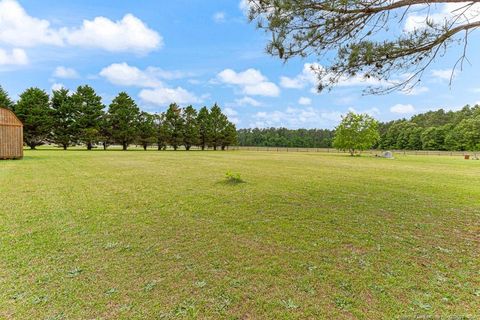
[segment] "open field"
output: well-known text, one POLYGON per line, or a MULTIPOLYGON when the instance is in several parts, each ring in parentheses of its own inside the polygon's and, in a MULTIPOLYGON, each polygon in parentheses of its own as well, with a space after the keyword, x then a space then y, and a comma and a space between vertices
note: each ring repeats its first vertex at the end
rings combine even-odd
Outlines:
POLYGON ((459 157, 402 156, 392 160, 319 153, 226 152, 58 151, 27 151, 24 161, 0 162, 0 319, 379 319, 426 315, 448 317, 461 316, 477 319, 480 315, 480 161, 466 161, 459 157), (245 183, 226 184, 224 176, 228 170, 241 173, 245 183))

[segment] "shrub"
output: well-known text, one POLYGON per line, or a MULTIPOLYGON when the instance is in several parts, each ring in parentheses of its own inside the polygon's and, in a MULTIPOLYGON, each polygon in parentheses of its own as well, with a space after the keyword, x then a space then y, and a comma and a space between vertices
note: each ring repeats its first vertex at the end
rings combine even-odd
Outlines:
POLYGON ((228 183, 236 184, 241 183, 245 182, 244 181, 241 177, 240 173, 234 173, 230 171, 228 171, 225 176, 228 183))

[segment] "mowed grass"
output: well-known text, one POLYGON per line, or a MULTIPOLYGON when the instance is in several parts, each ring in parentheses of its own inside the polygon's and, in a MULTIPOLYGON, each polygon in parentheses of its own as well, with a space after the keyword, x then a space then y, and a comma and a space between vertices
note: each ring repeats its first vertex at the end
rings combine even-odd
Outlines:
POLYGON ((394 160, 315 153, 242 152, 70 151, 41 150, 27 151, 24 161, 0 161, 0 318, 13 319, 380 319, 423 316, 480 318, 480 162, 453 157, 401 156, 394 160), (225 183, 226 171, 240 173, 245 183, 225 183))

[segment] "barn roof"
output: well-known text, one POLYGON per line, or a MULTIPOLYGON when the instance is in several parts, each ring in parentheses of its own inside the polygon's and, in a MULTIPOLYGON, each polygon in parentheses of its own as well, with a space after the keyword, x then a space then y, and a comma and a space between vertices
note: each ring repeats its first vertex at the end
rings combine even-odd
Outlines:
POLYGON ((23 126, 22 122, 21 122, 13 112, 7 109, 3 108, 0 107, 0 126, 23 126))

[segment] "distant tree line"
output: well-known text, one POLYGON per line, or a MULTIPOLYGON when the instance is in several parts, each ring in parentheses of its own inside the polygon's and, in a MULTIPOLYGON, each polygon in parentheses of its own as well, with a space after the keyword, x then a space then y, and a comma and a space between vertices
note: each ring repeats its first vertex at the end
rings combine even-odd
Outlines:
POLYGON ((446 111, 442 109, 435 111, 431 111, 413 116, 410 120, 403 119, 380 124, 380 139, 377 147, 383 149, 418 150, 437 150, 460 151, 476 151, 480 149, 480 105, 472 107, 468 105, 458 111, 446 111))
POLYGON ((242 129, 238 130, 238 144, 241 146, 277 147, 288 147, 311 148, 327 148, 332 146, 335 131, 326 129, 298 129, 294 130, 285 128, 272 128, 260 129, 256 128, 254 129, 242 129))
MULTIPOLYGON (((379 137, 375 143, 371 145, 374 149, 421 150, 475 151, 480 150, 480 105, 467 106, 458 111, 446 111, 442 109, 435 111, 431 111, 413 116, 411 119, 402 119, 378 124, 379 137)), ((238 142, 240 146, 323 148, 334 147, 335 130, 321 129, 298 129, 294 130, 283 128, 270 128, 266 129, 238 129, 238 142)), ((344 126, 339 126, 339 128, 345 131, 344 126)), ((353 119, 351 114, 348 119, 353 119)))
POLYGON ((236 143, 237 134, 235 125, 230 121, 217 104, 210 108, 204 107, 197 111, 192 105, 182 109, 175 103, 171 104, 165 113, 153 114, 141 111, 134 100, 125 92, 119 93, 107 108, 102 102, 102 99, 91 86, 79 86, 74 93, 66 89, 54 90, 51 96, 39 88, 29 88, 22 93, 16 103, 11 100, 6 92, 0 86, 0 107, 11 109, 24 124, 24 143, 32 149, 40 145, 47 143, 57 144, 65 149, 76 145, 83 144, 90 150, 99 144, 105 149, 114 144, 120 144, 125 151, 132 144, 141 145, 145 150, 150 146, 156 145, 160 151, 170 146, 176 150, 183 145, 189 151, 194 145, 202 148, 224 149, 236 143))

